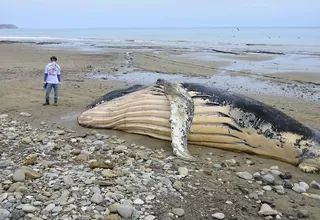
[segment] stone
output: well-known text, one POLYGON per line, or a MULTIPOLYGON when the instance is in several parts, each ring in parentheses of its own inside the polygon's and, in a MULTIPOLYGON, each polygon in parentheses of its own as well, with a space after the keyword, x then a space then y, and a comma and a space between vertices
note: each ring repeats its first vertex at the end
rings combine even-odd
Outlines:
POLYGON ((25 172, 21 169, 19 169, 15 171, 12 177, 14 182, 21 182, 25 181, 26 177, 25 176, 25 172))
POLYGON ((314 189, 320 189, 320 184, 318 182, 314 181, 313 180, 310 184, 310 187, 314 189))
POLYGON ((278 170, 271 170, 271 174, 278 176, 282 173, 278 170))
POLYGON ((70 186, 72 186, 74 183, 73 179, 69 176, 65 176, 64 175, 63 180, 65 184, 65 185, 70 186))
POLYGON ((49 204, 48 204, 45 209, 45 210, 49 212, 53 210, 55 208, 55 204, 53 203, 49 204))
POLYGON ((12 184, 11 185, 7 191, 8 192, 25 192, 29 189, 24 185, 25 184, 21 182, 17 182, 12 184))
POLYGON ((246 172, 240 172, 236 173, 237 176, 243 179, 247 180, 251 180, 253 177, 249 172, 245 171, 246 172))
POLYGON ((36 211, 36 208, 33 206, 29 204, 27 204, 22 207, 22 211, 26 212, 27 213, 32 213, 36 211))
POLYGON ((246 160, 246 164, 251 166, 252 165, 256 164, 254 162, 250 160, 246 160))
POLYGON ((289 189, 292 189, 294 185, 288 180, 284 180, 284 186, 289 189))
POLYGON ((278 212, 277 211, 272 209, 268 204, 263 203, 261 206, 260 210, 259 210, 258 214, 264 216, 274 216, 278 214, 278 212))
POLYGON ((258 193, 251 193, 247 196, 249 196, 249 198, 256 200, 260 199, 259 198, 257 194, 258 193))
POLYGON ((128 149, 127 148, 125 145, 119 145, 113 150, 116 152, 121 153, 119 152, 123 152, 128 149))
POLYGON ((120 215, 125 218, 129 218, 132 214, 133 210, 133 207, 130 205, 124 205, 122 204, 117 207, 117 211, 119 214, 120 215))
POLYGON ((284 187, 282 185, 278 185, 273 187, 276 192, 281 195, 284 195, 286 193, 284 187))
POLYGON ((25 137, 23 138, 22 138, 21 142, 24 144, 30 144, 32 141, 30 137, 25 137))
POLYGON ((180 181, 175 181, 173 185, 173 189, 174 187, 177 191, 178 190, 182 189, 183 185, 182 187, 182 182, 180 181))
POLYGON ((60 206, 56 206, 52 211, 53 213, 57 213, 61 212, 63 208, 60 206))
POLYGON ((112 169, 114 168, 114 164, 102 161, 92 161, 89 166, 90 166, 91 169, 99 168, 106 169, 112 169))
POLYGON ((260 180, 263 178, 261 177, 260 173, 256 172, 253 174, 253 177, 254 179, 259 181, 260 180))
POLYGON ((309 216, 309 214, 307 210, 298 210, 297 215, 297 217, 301 219, 302 218, 308 218, 309 216))
POLYGON ((103 220, 122 220, 121 216, 114 214, 109 215, 105 216, 103 220))
POLYGON ((7 218, 8 216, 9 218, 10 213, 7 209, 1 208, 0 209, 0 219, 3 220, 7 218))
POLYGON ((103 196, 99 193, 94 193, 91 199, 91 202, 98 204, 100 204, 103 200, 103 196))
POLYGON ((18 115, 25 117, 30 117, 31 115, 31 114, 26 112, 22 112, 18 115))
POLYGON ((184 209, 180 208, 172 208, 172 213, 180 217, 181 215, 182 217, 185 213, 184 209))
POLYGON ((7 200, 8 194, 8 193, 4 193, 0 195, 0 203, 3 203, 1 202, 5 200, 6 198, 7 200))
POLYGON ((119 203, 115 203, 111 205, 108 207, 108 210, 112 213, 117 212, 117 208, 121 205, 119 203))
POLYGON ((267 184, 273 184, 274 180, 275 180, 274 176, 270 174, 267 174, 262 176, 262 181, 267 184))
POLYGON ((279 175, 282 179, 286 180, 284 179, 291 179, 292 178, 292 174, 289 172, 284 172, 286 173, 282 173, 279 175))
POLYGON ((82 153, 78 155, 74 158, 75 161, 84 162, 89 160, 89 155, 85 154, 82 154, 82 153))
POLYGON ((272 190, 271 186, 268 185, 266 186, 261 187, 263 188, 263 190, 267 191, 271 191, 272 190))
POLYGON ((299 182, 299 186, 300 186, 305 189, 306 192, 309 188, 310 188, 308 184, 304 182, 299 182))
POLYGON ((292 190, 298 193, 302 193, 306 192, 305 188, 296 183, 295 182, 292 188, 292 190))
POLYGON ((137 200, 134 200, 133 204, 137 205, 141 205, 144 204, 144 201, 140 199, 135 199, 137 200))
POLYGON ((34 170, 29 167, 25 166, 20 166, 22 167, 18 168, 24 171, 26 180, 31 179, 36 179, 41 177, 43 175, 34 170))
POLYGON ((154 220, 156 217, 153 215, 149 215, 145 217, 144 220, 154 220))
POLYGON ((226 216, 222 213, 214 213, 216 214, 212 214, 212 217, 215 219, 224 219, 225 217, 226 216))
POLYGON ((105 144, 104 141, 98 140, 94 142, 93 141, 93 145, 95 145, 99 147, 101 147, 105 144))
POLYGON ((102 169, 101 175, 105 178, 112 178, 118 176, 116 175, 109 169, 104 169, 103 171, 102 169))
POLYGON ((188 174, 188 169, 185 167, 179 167, 178 170, 179 175, 182 177, 186 177, 188 174))
POLYGON ((272 166, 268 169, 273 170, 279 170, 279 167, 277 166, 272 166))
MULTIPOLYGON (((13 220, 18 220, 22 219, 22 217, 26 214, 21 210, 13 210, 11 214, 11 215, 10 219, 13 220)), ((1 220, 1 216, 0 218, 1 220)))

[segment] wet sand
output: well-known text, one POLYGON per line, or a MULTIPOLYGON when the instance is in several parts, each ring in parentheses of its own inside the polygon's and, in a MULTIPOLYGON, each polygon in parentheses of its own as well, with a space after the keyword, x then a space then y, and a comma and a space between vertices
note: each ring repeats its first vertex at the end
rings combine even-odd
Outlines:
MULTIPOLYGON (((1 114, 6 113, 15 119, 26 121, 36 127, 43 121, 75 130, 79 133, 89 133, 93 130, 80 127, 76 121, 77 117, 92 101, 110 91, 137 83, 148 83, 151 79, 157 80, 158 76, 171 78, 162 74, 169 74, 176 76, 175 80, 185 79, 197 81, 197 79, 187 77, 194 76, 201 77, 201 80, 207 80, 214 85, 235 91, 260 100, 279 109, 302 122, 313 127, 320 128, 320 102, 319 97, 320 91, 317 85, 307 83, 308 79, 300 72, 284 75, 279 73, 276 78, 265 77, 260 74, 252 74, 242 71, 228 71, 231 62, 221 61, 216 61, 193 58, 181 56, 176 56, 184 51, 156 50, 109 49, 105 48, 99 51, 84 51, 67 48, 63 49, 46 47, 40 45, 18 44, 1 44, 0 46, 0 92, 1 114), (44 68, 52 55, 57 56, 62 69, 62 84, 60 88, 59 106, 43 106, 45 92, 42 88, 44 68), (30 112, 31 117, 19 117, 20 112, 30 112), (161 75, 152 75, 153 71, 161 75)), ((262 168, 278 165, 282 170, 291 172, 296 179, 305 181, 320 180, 318 176, 303 173, 295 167, 277 161, 213 149, 190 146, 190 153, 206 158, 210 157, 210 163, 220 163, 228 159, 236 158, 242 165, 237 167, 236 171, 248 170, 254 172, 262 168), (250 168, 245 163, 248 158, 255 161, 255 166, 250 168)), ((170 154, 171 150, 170 143, 139 135, 128 134, 123 132, 106 130, 101 132, 117 135, 129 143, 135 143, 152 148, 163 149, 170 154)), ((287 197, 274 197, 277 207, 284 209, 288 207, 287 197)), ((312 205, 313 201, 307 199, 304 206, 316 217, 317 207, 312 205)), ((249 56, 240 58, 245 62, 261 61, 262 57, 249 56)), ((196 210, 205 203, 211 203, 211 198, 203 202, 199 196, 199 204, 191 203, 196 210)), ((290 197, 300 200, 300 195, 291 193, 290 197)), ((320 76, 314 75, 314 81, 320 80, 320 76)), ((228 174, 221 173, 220 177, 225 178, 228 174)), ((235 177, 234 181, 239 182, 235 177)), ((230 197, 229 193, 225 193, 230 197)))
MULTIPOLYGON (((306 83, 310 78, 301 73, 272 74, 277 78, 271 78, 248 73, 228 71, 230 63, 224 61, 214 62, 207 60, 192 58, 186 58, 182 56, 176 56, 177 51, 153 51, 117 49, 106 49, 99 51, 83 51, 70 48, 51 48, 47 46, 23 44, 2 44, 0 46, 0 73, 1 81, 0 91, 1 111, 11 113, 18 113, 22 111, 31 111, 37 116, 35 120, 45 120, 58 121, 65 115, 76 114, 82 111, 86 105, 95 99, 114 89, 137 83, 149 83, 160 77, 167 77, 162 74, 174 74, 175 76, 166 79, 175 80, 184 80, 208 83, 241 93, 261 100, 280 109, 286 113, 307 124, 316 127, 320 128, 320 114, 318 110, 320 106, 319 95, 320 91, 317 85, 306 83), (63 71, 62 76, 62 84, 60 88, 60 98, 58 107, 49 106, 43 107, 45 93, 42 87, 44 68, 51 55, 56 55, 63 71), (185 78, 188 76, 196 76, 200 78, 185 78), (301 83, 294 81, 298 79, 301 83)), ((312 82, 315 82, 320 79, 319 75, 313 74, 312 82)), ((247 56, 247 62, 252 62, 253 57, 247 56)), ((189 51, 188 57, 192 56, 189 51)))

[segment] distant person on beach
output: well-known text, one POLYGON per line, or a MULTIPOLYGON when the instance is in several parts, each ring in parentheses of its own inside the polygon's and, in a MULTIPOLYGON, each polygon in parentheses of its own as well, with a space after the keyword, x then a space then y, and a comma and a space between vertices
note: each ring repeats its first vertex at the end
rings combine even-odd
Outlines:
POLYGON ((51 62, 45 67, 44 78, 44 87, 42 88, 46 89, 45 102, 43 105, 48 105, 50 104, 49 100, 50 100, 49 96, 52 89, 53 87, 54 93, 54 105, 57 106, 58 100, 58 92, 59 84, 61 84, 61 78, 60 74, 61 70, 60 66, 56 63, 57 61, 57 57, 53 56, 50 59, 51 62))

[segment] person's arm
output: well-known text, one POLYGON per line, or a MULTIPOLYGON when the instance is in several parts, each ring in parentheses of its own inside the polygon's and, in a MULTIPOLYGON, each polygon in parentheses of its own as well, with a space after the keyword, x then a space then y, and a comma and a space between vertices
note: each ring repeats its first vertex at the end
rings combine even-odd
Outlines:
POLYGON ((48 76, 48 74, 47 67, 45 67, 44 78, 44 79, 45 84, 48 76))
POLYGON ((59 83, 61 83, 61 76, 60 71, 60 67, 59 65, 58 70, 57 76, 59 83))

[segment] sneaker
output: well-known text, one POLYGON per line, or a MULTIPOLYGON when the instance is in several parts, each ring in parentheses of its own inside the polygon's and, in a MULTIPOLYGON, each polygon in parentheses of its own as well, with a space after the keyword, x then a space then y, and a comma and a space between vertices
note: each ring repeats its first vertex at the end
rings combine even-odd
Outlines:
POLYGON ((44 106, 49 105, 51 105, 47 102, 42 105, 44 106))
POLYGON ((54 106, 57 106, 59 104, 55 103, 54 102, 54 106))

